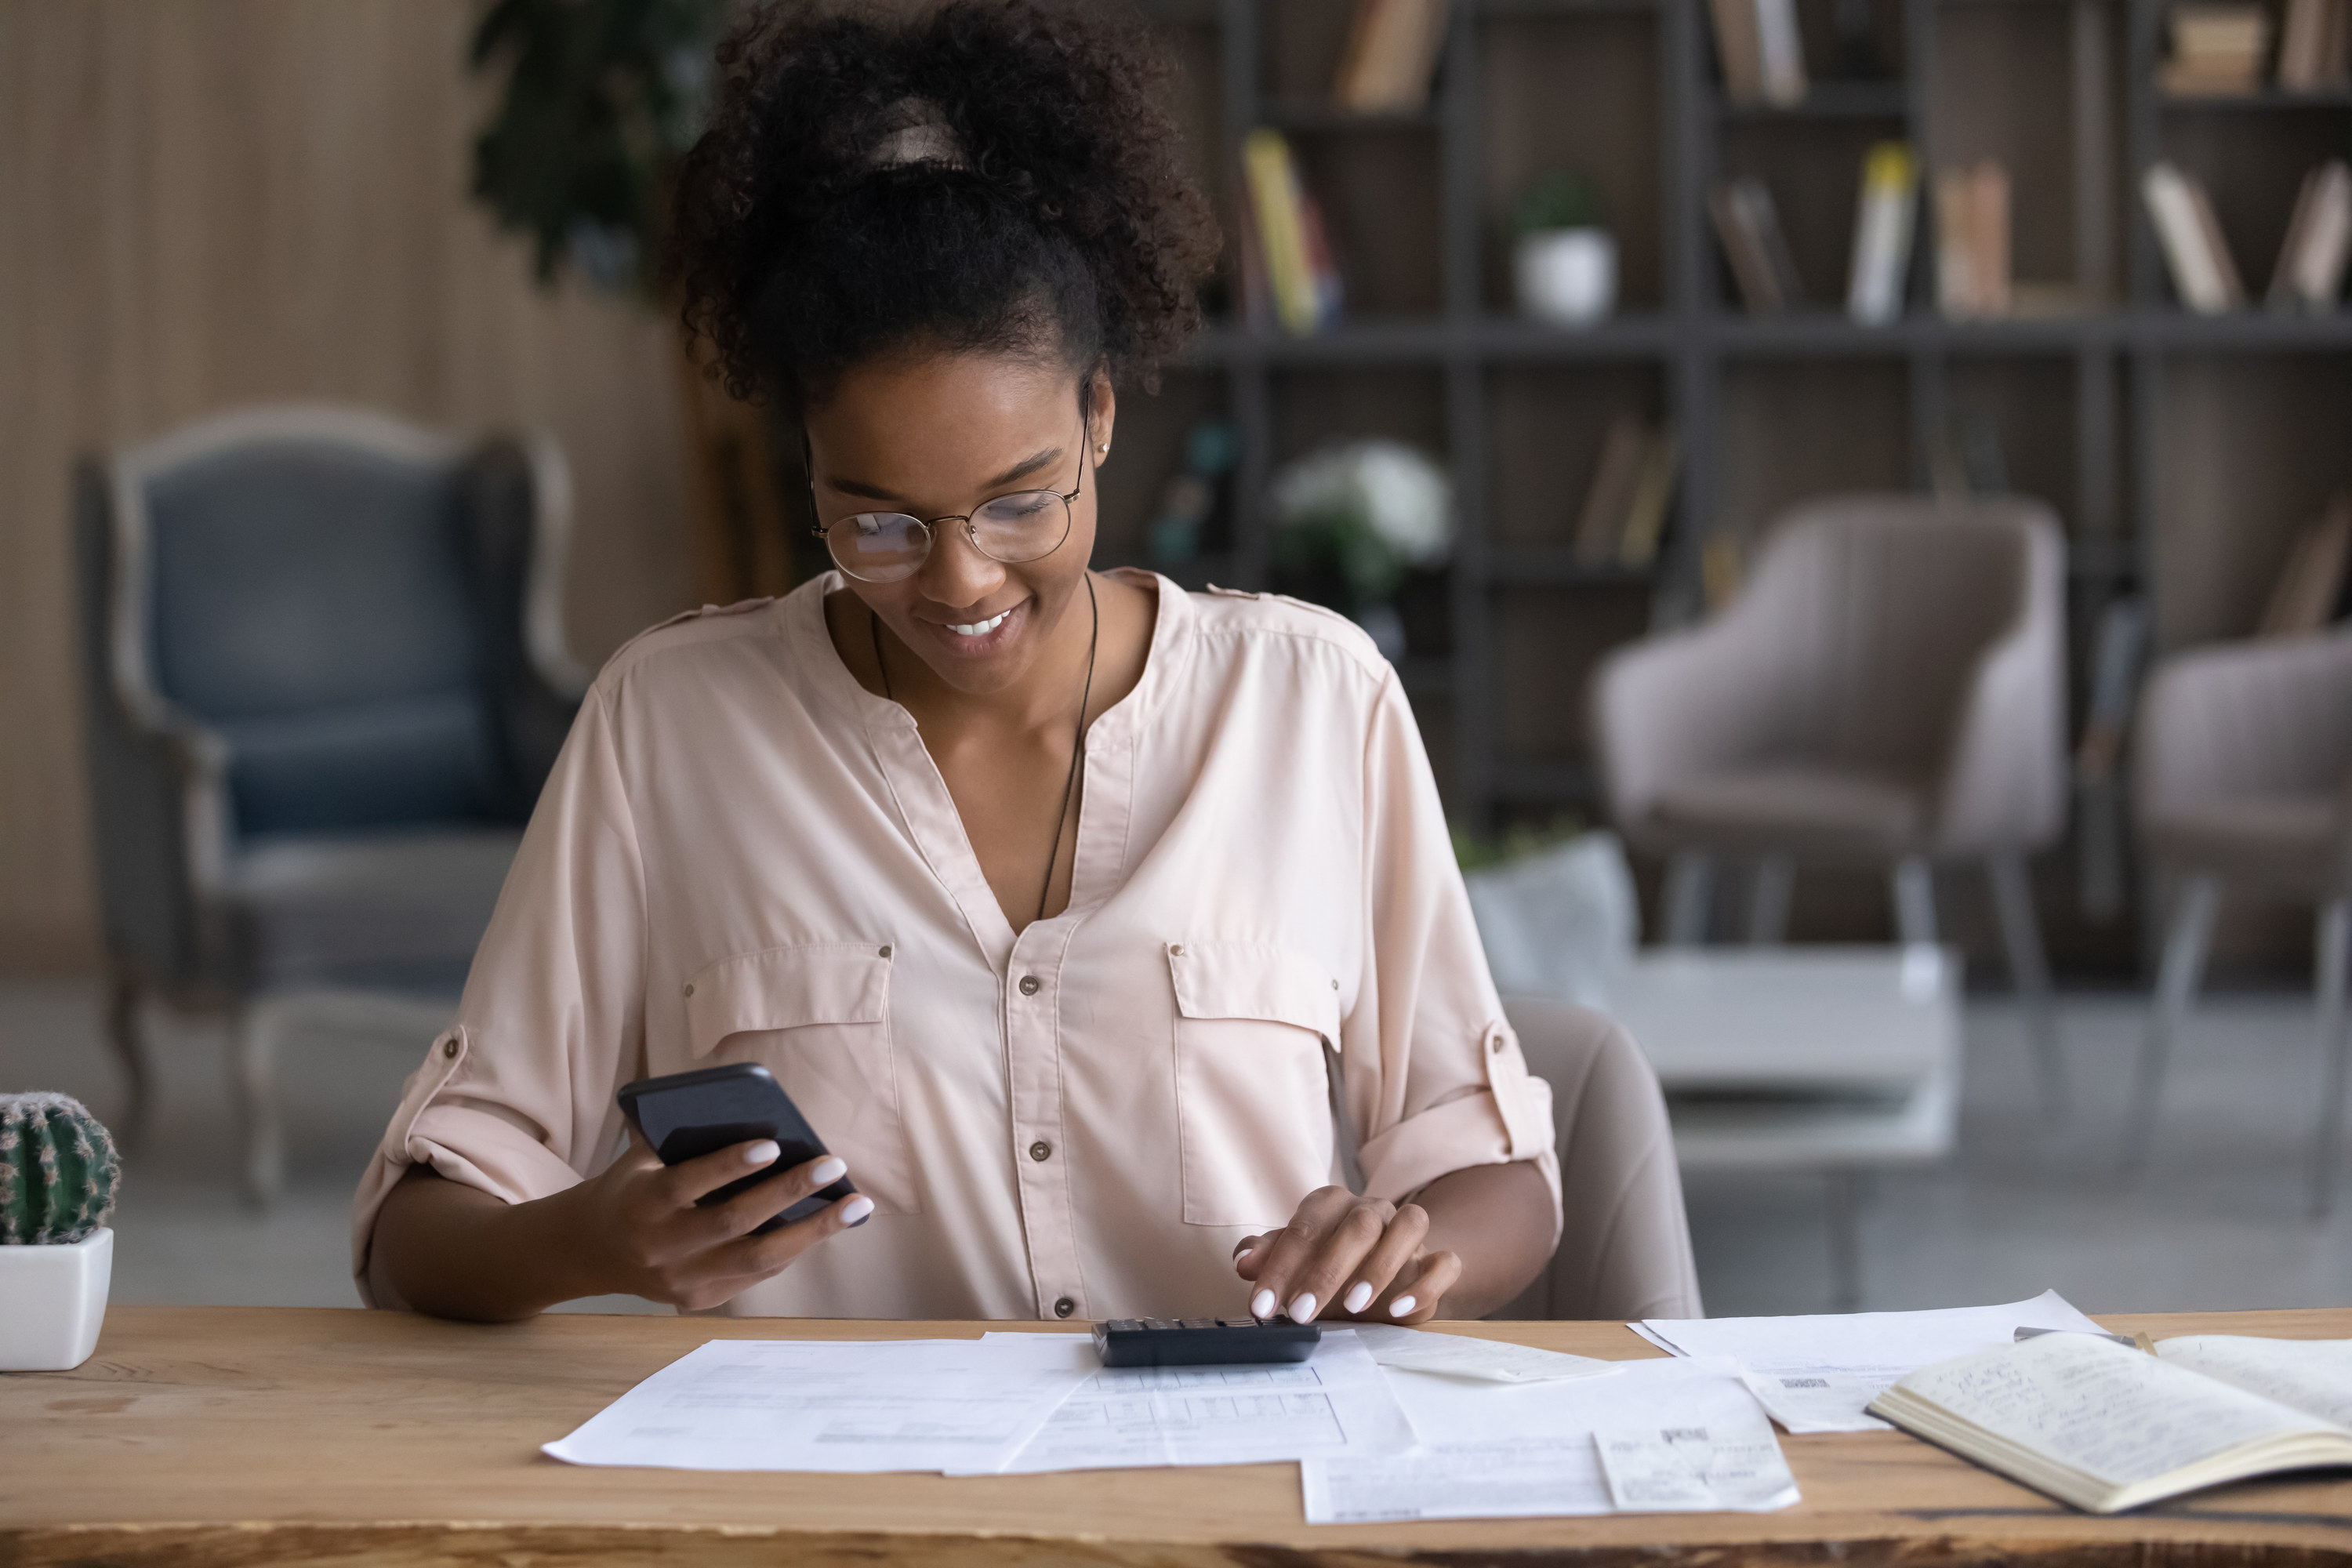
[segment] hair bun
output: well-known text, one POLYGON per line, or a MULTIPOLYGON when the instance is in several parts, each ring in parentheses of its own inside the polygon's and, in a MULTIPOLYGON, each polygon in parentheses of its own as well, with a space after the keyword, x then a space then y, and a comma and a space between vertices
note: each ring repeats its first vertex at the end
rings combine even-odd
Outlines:
POLYGON ((782 7, 756 10, 720 47, 721 89, 712 123, 679 171, 669 261, 688 331, 711 343, 717 373, 739 396, 767 389, 799 401, 857 359, 909 341, 934 339, 951 348, 1057 352, 1149 383, 1199 322, 1194 286, 1214 260, 1218 238, 1160 93, 1173 74, 1148 33, 1101 7, 1024 0, 958 0, 910 19, 871 5, 829 16, 782 7))

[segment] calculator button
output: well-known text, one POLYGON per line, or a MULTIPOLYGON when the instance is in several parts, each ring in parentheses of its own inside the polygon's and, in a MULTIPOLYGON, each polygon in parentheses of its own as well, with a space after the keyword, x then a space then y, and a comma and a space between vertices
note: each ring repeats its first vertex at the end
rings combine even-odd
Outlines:
POLYGON ((1203 1318, 1180 1320, 1181 1327, 1187 1330, 1203 1330, 1213 1329, 1218 1326, 1214 1320, 1203 1318))
POLYGON ((1149 1330, 1157 1331, 1174 1330, 1178 1325, 1174 1321, 1155 1318, 1148 1318, 1142 1321, 1144 1327, 1149 1330))
POLYGON ((1118 1332, 1129 1332, 1137 1331, 1141 1327, 1137 1320, 1121 1319, 1108 1321, 1105 1326, 1108 1331, 1118 1332))
POLYGON ((1217 1320, 1217 1326, 1229 1329, 1244 1329, 1257 1326, 1255 1319, 1243 1319, 1241 1320, 1217 1320))

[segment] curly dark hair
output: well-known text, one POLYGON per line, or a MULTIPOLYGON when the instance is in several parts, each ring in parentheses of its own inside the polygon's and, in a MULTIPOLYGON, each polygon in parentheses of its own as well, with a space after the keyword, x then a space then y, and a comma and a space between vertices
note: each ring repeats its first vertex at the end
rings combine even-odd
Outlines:
POLYGON ((792 3, 757 8, 719 48, 720 89, 712 124, 680 167, 667 261, 688 332, 709 344, 713 371, 738 397, 768 395, 803 409, 845 368, 877 353, 927 343, 950 351, 1026 353, 1149 385, 1200 321, 1194 287, 1217 253, 1216 226, 1183 162, 1180 135, 1160 96, 1172 68, 1141 25, 1112 16, 1102 0, 956 0, 911 20, 872 9, 827 16, 792 3))

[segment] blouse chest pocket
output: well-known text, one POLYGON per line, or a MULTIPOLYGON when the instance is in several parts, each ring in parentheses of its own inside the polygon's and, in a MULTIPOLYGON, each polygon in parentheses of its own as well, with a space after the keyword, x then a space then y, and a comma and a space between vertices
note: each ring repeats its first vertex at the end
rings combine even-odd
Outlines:
POLYGON ((877 943, 803 943, 738 955, 713 963, 693 976, 686 994, 690 1048, 700 1066, 747 1061, 767 1067, 830 1152, 846 1161, 851 1182, 884 1214, 921 1212, 900 1110, 888 1017, 890 946, 877 943))
POLYGON ((1167 949, 1176 999, 1174 1065, 1184 1220, 1188 1224, 1270 1228, 1285 1225, 1307 1194, 1333 1181, 1334 1135, 1331 1082, 1325 1054, 1339 1040, 1339 1013, 1336 985, 1329 974, 1298 953, 1269 943, 1188 941, 1167 949))

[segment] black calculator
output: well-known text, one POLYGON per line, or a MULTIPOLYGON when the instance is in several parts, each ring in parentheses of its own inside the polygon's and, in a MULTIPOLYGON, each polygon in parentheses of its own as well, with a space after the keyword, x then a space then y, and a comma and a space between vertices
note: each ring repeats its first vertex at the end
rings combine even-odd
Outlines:
POLYGON ((1255 1364, 1304 1362, 1312 1355, 1322 1333, 1319 1325, 1295 1323, 1281 1318, 1263 1321, 1247 1318, 1235 1320, 1147 1318, 1110 1320, 1098 1322, 1092 1331, 1095 1344, 1106 1367, 1156 1367, 1255 1364))

